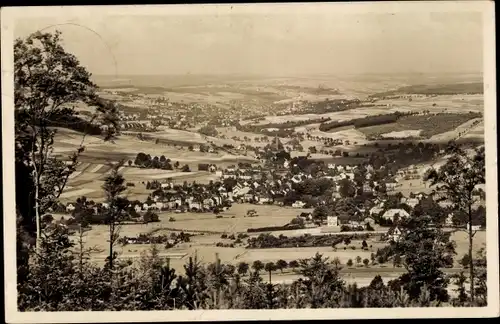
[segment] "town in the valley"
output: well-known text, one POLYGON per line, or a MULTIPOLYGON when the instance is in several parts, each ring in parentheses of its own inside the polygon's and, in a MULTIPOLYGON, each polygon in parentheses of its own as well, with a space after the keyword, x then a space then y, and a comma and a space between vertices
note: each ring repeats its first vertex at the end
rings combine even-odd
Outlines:
MULTIPOLYGON (((376 42, 366 40, 374 20, 359 16, 365 29, 352 25, 357 51, 352 50, 352 40, 337 36, 335 56, 329 52, 316 29, 300 34, 300 27, 284 19, 281 38, 286 39, 295 32, 315 46, 317 57, 306 58, 295 38, 280 43, 261 28, 268 20, 253 24, 257 37, 250 37, 244 47, 231 33, 251 23, 223 18, 129 18, 134 24, 113 17, 109 26, 122 26, 114 35, 94 24, 104 39, 127 34, 108 49, 93 48, 99 55, 74 40, 93 36, 71 24, 33 32, 30 24, 20 25, 14 46, 15 102, 18 307, 22 310, 136 310, 468 306, 487 305, 486 270, 485 100, 482 64, 475 60, 472 33, 483 25, 467 19, 471 32, 454 34, 464 38, 471 53, 462 54, 462 43, 455 44, 447 28, 462 28, 462 18, 451 15, 445 29, 423 24, 433 44, 449 42, 450 56, 470 55, 449 68, 445 47, 420 53, 397 36, 371 35, 381 42, 375 55, 358 56, 376 42), (211 41, 234 54, 214 54, 211 41), (447 73, 429 69, 424 60, 431 66, 448 66, 447 73), (458 72, 454 68, 469 61, 468 72, 458 72), (213 27, 217 36, 196 38, 199 33, 210 33, 213 27), (150 32, 124 32, 130 25, 150 32), (387 65, 387 72, 368 72, 368 68, 379 69, 387 65), (195 29, 177 40, 177 32, 195 29), (111 50, 114 64, 105 63, 111 50), (235 69, 233 56, 242 59, 235 69), (168 39, 169 49, 158 49, 168 39)), ((385 21, 411 40, 415 32, 401 17, 383 16, 376 26, 385 21)), ((318 30, 338 20, 321 16, 318 30)))
MULTIPOLYGON (((371 95, 364 99, 331 97, 268 103, 261 106, 250 101, 234 101, 214 103, 176 101, 163 94, 150 94, 148 88, 135 89, 131 86, 102 88, 102 98, 115 101, 119 105, 121 133, 113 143, 87 137, 85 149, 53 215, 63 223, 76 227, 83 207, 93 222, 91 229, 85 233, 87 243, 100 247, 102 253, 93 253, 92 258, 103 264, 107 256, 105 212, 108 207, 102 188, 103 181, 116 165, 126 181, 129 216, 122 226, 118 248, 120 258, 136 259, 155 242, 161 242, 160 255, 169 259, 170 265, 181 271, 187 259, 196 255, 206 261, 220 260, 235 265, 245 263, 251 266, 257 262, 287 265, 321 253, 342 263, 347 281, 368 283, 379 271, 389 280, 403 271, 383 254, 384 247, 399 236, 398 219, 408 217, 416 208, 439 216, 443 225, 451 230, 468 222, 455 211, 452 201, 436 199, 436 190, 425 178, 427 172, 444 164, 449 156, 446 149, 450 141, 456 141, 469 150, 482 145, 483 123, 480 84, 471 83, 464 86, 406 89, 371 95), (180 233, 186 234, 186 241, 176 239, 180 233), (343 116, 339 123, 336 116, 343 116)), ((477 232, 477 249, 485 243, 485 186, 477 186, 473 193, 475 216, 471 227, 477 232)), ((454 232, 461 253, 446 271, 457 272, 467 247, 465 232, 454 232)), ((287 282, 300 276, 291 267, 276 271, 273 282, 287 282)), ((63 146, 79 140, 78 133, 61 128, 56 135, 63 146)), ((304 91, 334 93, 339 91, 322 87, 307 89, 296 86, 293 90, 297 93, 304 91)), ((226 91, 239 91, 237 84, 225 87, 226 91)), ((274 96, 292 95, 277 91, 274 96)))

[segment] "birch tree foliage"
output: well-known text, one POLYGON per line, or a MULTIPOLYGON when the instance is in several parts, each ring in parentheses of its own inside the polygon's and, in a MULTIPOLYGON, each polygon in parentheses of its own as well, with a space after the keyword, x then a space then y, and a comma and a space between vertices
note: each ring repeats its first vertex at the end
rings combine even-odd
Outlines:
MULTIPOLYGON (((84 121, 82 125, 107 124, 107 131, 103 133, 103 140, 112 139, 118 132, 117 106, 101 99, 96 94, 97 87, 91 80, 91 74, 82 66, 77 58, 64 49, 60 31, 54 33, 36 32, 23 39, 16 39, 14 45, 14 86, 16 165, 16 199, 18 210, 23 218, 23 227, 32 234, 35 229, 35 223, 43 216, 62 193, 70 175, 75 169, 77 158, 83 152, 86 129, 82 129, 82 141, 65 163, 53 156, 54 138, 57 130, 50 126, 61 120, 77 120, 78 114, 72 106, 79 101, 95 111, 87 120, 78 119, 84 121)), ((68 129, 73 125, 68 124, 68 129)))

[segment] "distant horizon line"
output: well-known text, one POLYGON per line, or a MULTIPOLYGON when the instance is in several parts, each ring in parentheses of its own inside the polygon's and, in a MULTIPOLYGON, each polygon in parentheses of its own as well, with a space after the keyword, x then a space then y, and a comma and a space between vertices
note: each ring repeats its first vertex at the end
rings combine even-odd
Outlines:
POLYGON ((151 74, 153 73, 136 74, 132 73, 116 74, 102 74, 92 73, 92 76, 106 77, 127 76, 248 76, 271 77, 282 77, 305 76, 333 76, 356 75, 449 75, 472 74, 483 75, 483 71, 458 71, 436 72, 431 72, 354 72, 332 73, 307 73, 285 74, 275 74, 253 73, 244 73, 240 72, 234 73, 164 73, 161 74, 157 73, 151 74))

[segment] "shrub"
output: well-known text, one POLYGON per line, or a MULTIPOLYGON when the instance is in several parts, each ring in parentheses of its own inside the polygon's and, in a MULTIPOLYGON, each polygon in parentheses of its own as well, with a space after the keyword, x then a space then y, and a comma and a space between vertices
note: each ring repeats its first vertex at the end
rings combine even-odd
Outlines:
POLYGON ((354 246, 349 247, 353 250, 356 250, 356 247, 354 246))
POLYGON ((292 230, 299 229, 303 228, 303 225, 296 224, 298 225, 294 225, 274 226, 257 228, 251 228, 247 229, 247 232, 251 233, 254 232, 260 232, 273 231, 292 230))
POLYGON ((221 239, 226 239, 227 237, 227 233, 226 235, 225 233, 221 235, 221 239))
POLYGON ((340 231, 342 232, 346 232, 351 231, 351 228, 350 227, 346 225, 342 225, 340 231))
POLYGON ((353 261, 354 260, 350 259, 348 260, 346 265, 349 267, 352 267, 353 265, 353 261))
POLYGON ((216 219, 219 219, 224 217, 221 215, 216 215, 216 219))
POLYGON ((229 237, 228 235, 228 239, 235 240, 235 235, 233 234, 232 233, 229 237))
POLYGON ((363 261, 363 264, 366 266, 364 267, 368 267, 369 263, 370 263, 369 259, 365 258, 363 261))
POLYGON ((467 269, 469 267, 470 261, 470 256, 467 252, 467 254, 465 254, 459 262, 459 264, 463 266, 463 267, 467 269))
POLYGON ((169 220, 169 222, 173 222, 176 221, 174 217, 170 217, 169 220))

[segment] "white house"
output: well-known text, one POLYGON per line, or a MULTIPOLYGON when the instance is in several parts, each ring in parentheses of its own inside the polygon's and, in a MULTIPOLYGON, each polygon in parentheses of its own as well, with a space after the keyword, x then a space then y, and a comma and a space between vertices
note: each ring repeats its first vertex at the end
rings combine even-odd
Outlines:
POLYGON ((365 217, 367 218, 364 218, 363 222, 365 225, 368 224, 373 227, 375 225, 375 221, 374 219, 370 217, 365 217))
POLYGON ((451 226, 454 225, 453 220, 453 215, 454 217, 453 213, 450 213, 447 217, 445 221, 445 223, 447 226, 451 226))
POLYGON ((372 215, 378 215, 381 211, 382 213, 383 209, 377 206, 374 207, 373 207, 369 210, 369 214, 372 215))
POLYGON ((75 206, 73 204, 69 203, 66 207, 66 211, 69 212, 73 212, 75 210, 75 206))
POLYGON ((142 211, 142 209, 140 205, 135 205, 134 210, 138 213, 142 211))
POLYGON ((403 209, 388 209, 382 216, 383 219, 394 221, 395 216, 403 217, 405 218, 411 216, 403 209))
POLYGON ((292 206, 292 207, 297 208, 303 208, 306 204, 304 202, 300 201, 297 201, 293 203, 292 206))
MULTIPOLYGON (((481 225, 472 225, 472 231, 479 231, 481 229, 481 225)), ((467 225, 467 230, 469 230, 470 226, 468 222, 467 225)))
POLYGON ((400 238, 402 234, 401 230, 397 227, 396 227, 392 229, 388 232, 388 235, 389 239, 395 242, 399 241, 400 238))
POLYGON ((386 188, 388 191, 392 191, 396 189, 397 185, 397 183, 395 182, 387 182, 386 184, 386 188))
POLYGON ((339 221, 338 216, 327 216, 327 226, 330 227, 336 227, 340 226, 340 222, 339 221))
POLYGON ((407 199, 405 203, 409 206, 413 208, 417 205, 418 205, 419 201, 417 198, 410 198, 408 199, 407 199))

